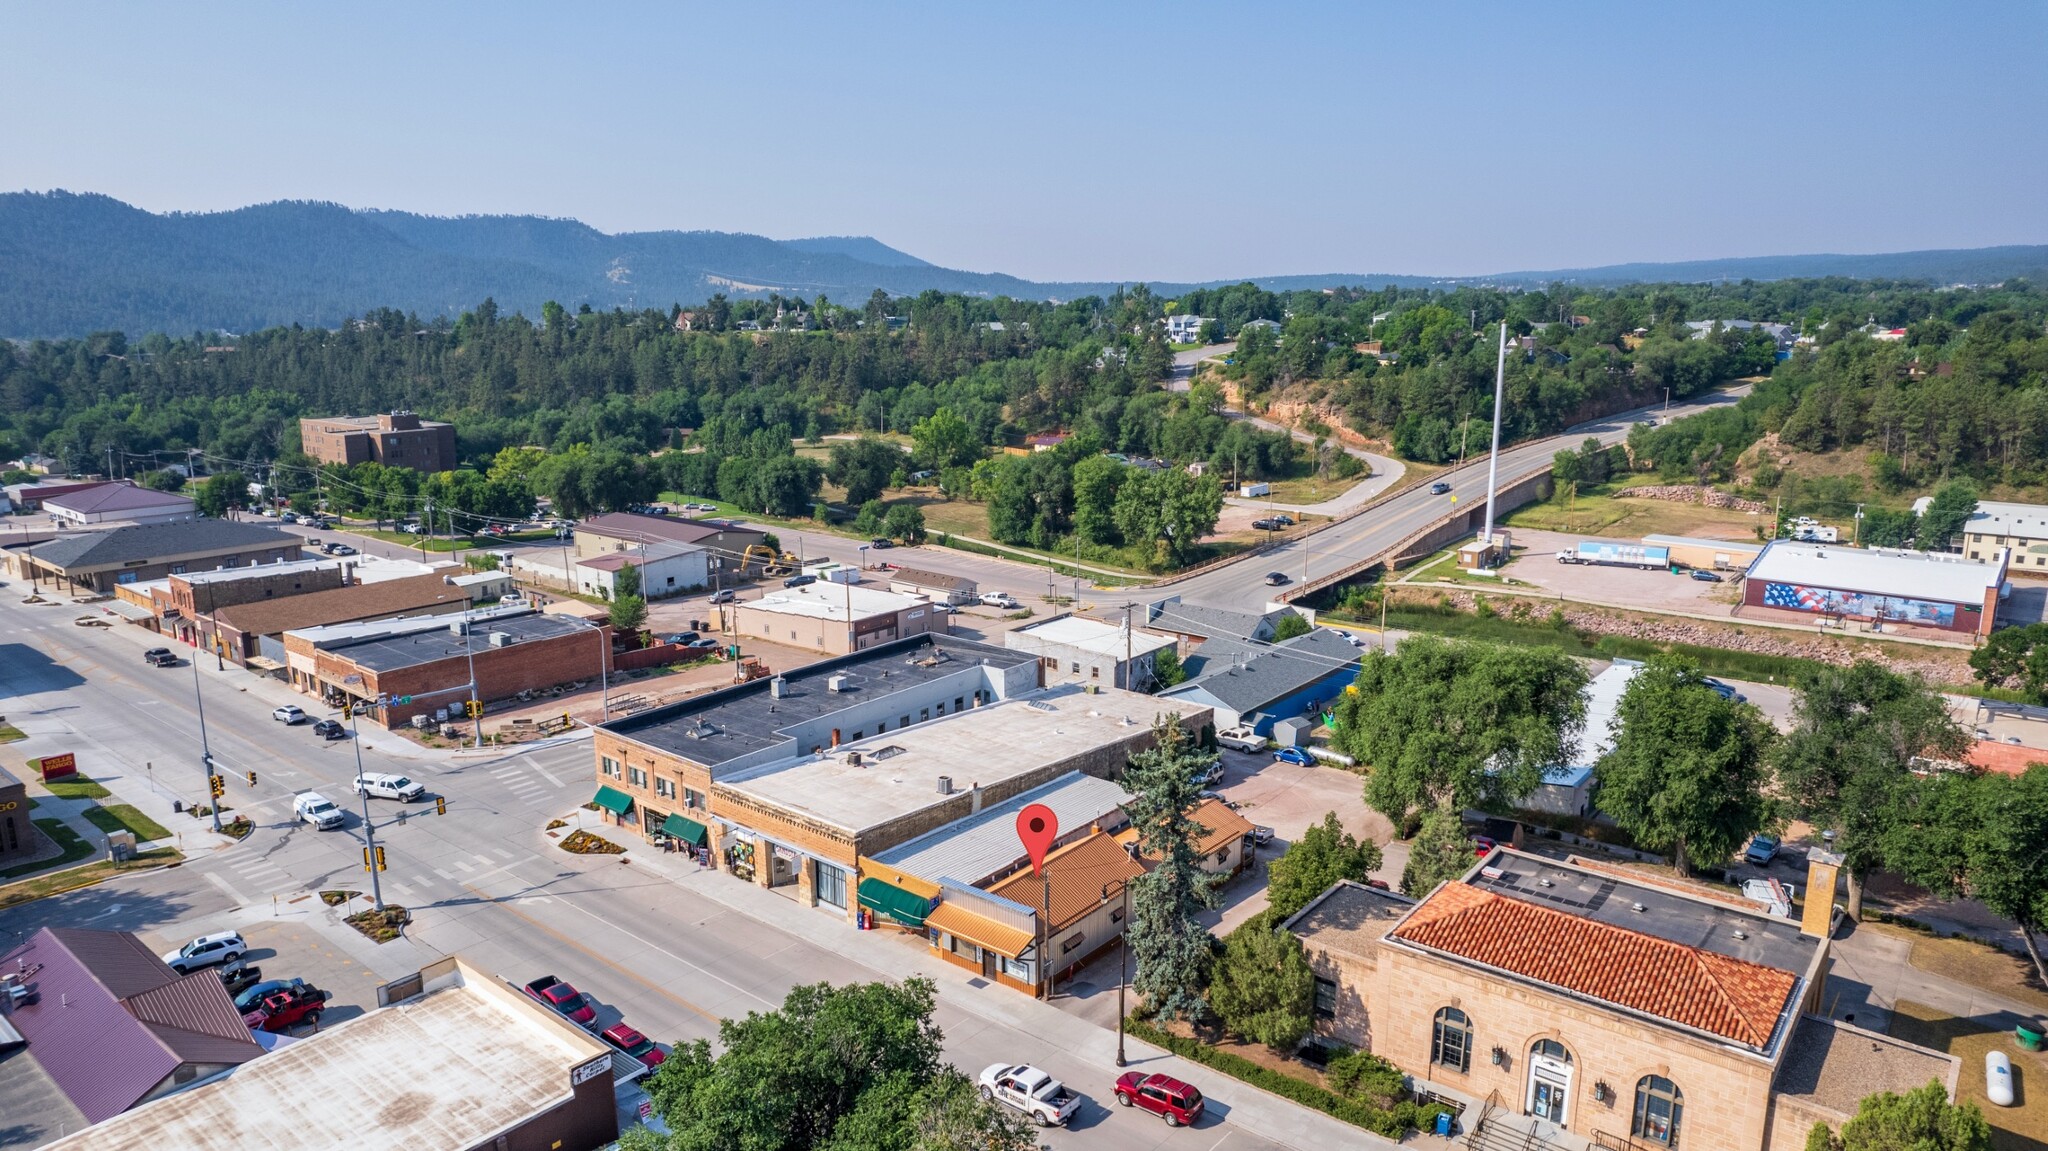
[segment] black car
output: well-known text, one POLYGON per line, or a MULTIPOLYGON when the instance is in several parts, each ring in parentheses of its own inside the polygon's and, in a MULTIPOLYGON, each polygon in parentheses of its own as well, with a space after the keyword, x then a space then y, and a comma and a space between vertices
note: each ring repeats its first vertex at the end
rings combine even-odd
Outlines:
POLYGON ((1265 584, 1269 586, 1284 586, 1290 582, 1289 577, 1281 572, 1276 571, 1267 573, 1264 579, 1265 584))
POLYGON ((798 574, 785 580, 783 586, 787 588, 796 588, 817 582, 817 577, 807 574, 798 574))
POLYGON ((1272 517, 1272 522, 1281 526, 1292 526, 1295 522, 1291 515, 1282 513, 1272 517))
POLYGON ((313 724, 312 731, 328 741, 347 737, 347 729, 337 721, 332 719, 322 719, 313 724))
POLYGON ((155 667, 169 667, 176 666, 179 661, 175 653, 166 648, 153 648, 145 652, 143 657, 147 665, 155 667))
POLYGON ((1251 526, 1254 530, 1267 531, 1278 530, 1281 525, 1275 519, 1267 518, 1252 521, 1251 526))
POLYGON ((664 642, 675 645, 688 645, 697 641, 699 637, 698 633, 694 631, 689 631, 670 635, 665 638, 664 642))
POLYGON ((885 550, 892 549, 895 545, 892 540, 886 537, 878 537, 871 540, 870 548, 877 550, 885 550))
POLYGON ((1431 485, 1430 490, 1431 494, 1436 495, 1440 495, 1449 493, 1453 489, 1449 483, 1439 481, 1431 485))

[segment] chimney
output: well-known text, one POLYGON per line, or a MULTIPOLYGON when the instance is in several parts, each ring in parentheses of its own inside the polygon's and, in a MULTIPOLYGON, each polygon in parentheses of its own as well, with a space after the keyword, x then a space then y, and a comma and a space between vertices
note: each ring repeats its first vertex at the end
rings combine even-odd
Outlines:
POLYGON ((1843 856, 1818 849, 1809 849, 1806 900, 1802 907, 1800 930, 1802 935, 1823 939, 1830 937, 1835 893, 1843 856))
POLYGON ((982 806, 982 791, 977 781, 970 785, 969 793, 970 797, 970 814, 978 813, 982 806))
POLYGON ((841 741, 841 733, 839 728, 833 728, 831 731, 831 747, 835 749, 838 747, 841 741))

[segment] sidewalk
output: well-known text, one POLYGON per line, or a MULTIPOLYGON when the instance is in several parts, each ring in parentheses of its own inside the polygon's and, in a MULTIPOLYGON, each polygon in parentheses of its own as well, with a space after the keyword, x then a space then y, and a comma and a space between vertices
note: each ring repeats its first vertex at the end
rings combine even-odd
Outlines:
MULTIPOLYGON (((700 868, 686 856, 651 850, 629 843, 635 870, 656 874, 687 891, 863 965, 880 978, 929 977, 939 986, 943 1003, 981 1019, 1009 1026, 1089 1063, 1106 1083, 1115 1078, 1116 1032, 1000 985, 983 983, 974 974, 944 963, 886 931, 855 931, 841 918, 772 893, 713 868, 700 868)), ((1135 1039, 1126 1040, 1129 1065, 1192 1082, 1224 1109, 1229 1122, 1304 1151, 1343 1146, 1390 1148, 1399 1144, 1287 1101, 1235 1079, 1161 1051, 1135 1039)), ((1451 1146, 1430 1136, 1411 1144, 1451 1146)))

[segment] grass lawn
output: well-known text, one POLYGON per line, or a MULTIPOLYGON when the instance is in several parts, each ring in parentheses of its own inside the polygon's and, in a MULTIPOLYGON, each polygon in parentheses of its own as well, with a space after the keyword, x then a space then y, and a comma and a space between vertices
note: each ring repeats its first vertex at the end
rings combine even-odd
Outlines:
POLYGON ((134 833, 139 841, 146 842, 168 838, 172 835, 167 829, 131 805, 117 804, 105 806, 94 805, 86 808, 82 813, 85 819, 104 832, 129 831, 134 833))
MULTIPOLYGON (((1270 502, 1277 505, 1300 505, 1313 504, 1336 498, 1370 477, 1366 473, 1342 480, 1326 480, 1315 477, 1268 481, 1271 491, 1268 496, 1252 497, 1258 503, 1270 502)), ((1234 496, 1237 492, 1233 489, 1225 493, 1234 496)))
MULTIPOLYGON (((1618 485, 1606 485, 1584 490, 1570 500, 1552 500, 1526 505, 1508 514, 1502 523, 1509 528, 1522 528, 1633 539, 1649 534, 1699 535, 1715 538, 1754 539, 1756 526, 1769 523, 1766 517, 1739 511, 1648 499, 1617 499, 1610 494, 1618 485)), ((1655 482, 1649 477, 1627 476, 1633 485, 1647 485, 1655 482)))
POLYGON ((162 867, 182 861, 182 856, 176 849, 165 847, 141 853, 132 860, 117 864, 103 860, 99 862, 55 872, 0 887, 0 909, 94 885, 118 875, 162 867))
POLYGON ((0 871, 0 880, 9 879, 74 863, 93 853, 93 847, 59 819, 35 819, 33 825, 60 846, 61 854, 53 859, 19 865, 0 871))
POLYGON ((25 733, 10 724, 0 722, 0 744, 14 742, 26 738, 25 733))
POLYGON ((1927 1006, 1903 1000, 1895 1004, 1890 1034, 1901 1039, 1953 1055, 1961 1060, 1957 1099, 1975 1102, 1992 1126, 1992 1145, 1995 1151, 2039 1151, 2048 1145, 2048 1056, 2019 1049, 2010 1030, 1990 1031, 1980 1022, 1952 1017, 1927 1006), (1992 1106, 1985 1094, 1985 1055, 1992 1049, 2003 1050, 2012 1062, 2017 1107, 1992 1106))
POLYGON ((110 792, 87 776, 79 774, 48 783, 44 785, 54 797, 65 799, 99 799, 108 797, 110 792))
POLYGON ((1905 935, 1913 941, 1909 958, 1912 965, 1932 974, 2030 1005, 2048 1015, 2048 993, 2040 988, 2030 962, 2021 957, 1974 940, 1937 937, 1891 925, 1879 925, 1905 935))

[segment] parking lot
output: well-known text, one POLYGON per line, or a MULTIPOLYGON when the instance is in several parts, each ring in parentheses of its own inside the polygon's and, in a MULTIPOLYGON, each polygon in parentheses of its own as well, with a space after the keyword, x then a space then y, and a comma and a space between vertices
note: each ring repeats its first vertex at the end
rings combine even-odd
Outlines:
MULTIPOLYGON (((244 967, 260 968, 262 980, 300 979, 331 994, 318 1025, 325 1028, 375 1009, 375 989, 384 981, 335 940, 330 932, 354 930, 345 926, 310 922, 315 917, 325 917, 329 910, 314 897, 306 897, 311 910, 302 905, 290 909, 291 915, 250 923, 238 928, 249 948, 244 957, 244 967)), ((145 943, 160 954, 184 945, 190 938, 171 938, 147 931, 140 934, 145 943)), ((312 1027, 294 1029, 291 1034, 311 1034, 312 1027)), ((357 900, 356 909, 365 909, 369 904, 357 900)), ((208 927, 209 932, 228 928, 208 927)))
POLYGON ((1548 592, 1565 600, 1618 605, 1652 610, 1730 616, 1739 601, 1739 573, 1721 572, 1722 583, 1696 580, 1683 573, 1674 576, 1664 568, 1641 570, 1622 566, 1557 563, 1556 555, 1586 541, 1641 545, 1638 539, 1599 541, 1596 537, 1518 528, 1513 532, 1514 558, 1501 572, 1508 580, 1548 592))

